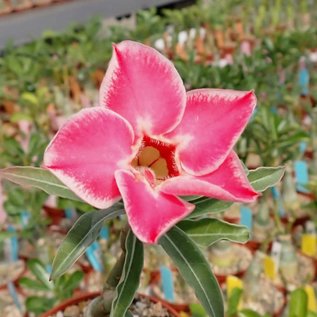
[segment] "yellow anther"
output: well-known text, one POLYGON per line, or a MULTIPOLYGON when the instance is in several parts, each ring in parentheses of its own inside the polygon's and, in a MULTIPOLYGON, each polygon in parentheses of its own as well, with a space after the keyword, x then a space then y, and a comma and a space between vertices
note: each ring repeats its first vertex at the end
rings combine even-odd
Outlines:
POLYGON ((138 159, 139 165, 139 166, 143 166, 147 167, 151 165, 153 163, 160 158, 160 152, 155 148, 151 146, 147 146, 142 149, 138 159))
POLYGON ((165 159, 161 158, 159 158, 156 162, 151 165, 151 168, 154 172, 157 178, 165 178, 167 177, 169 173, 167 163, 165 159))

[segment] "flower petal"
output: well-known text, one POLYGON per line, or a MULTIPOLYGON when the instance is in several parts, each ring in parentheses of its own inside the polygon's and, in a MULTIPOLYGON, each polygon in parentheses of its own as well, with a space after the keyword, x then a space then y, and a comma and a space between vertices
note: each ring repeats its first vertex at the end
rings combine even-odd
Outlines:
POLYGON ((128 218, 129 223, 135 235, 142 241, 146 243, 156 243, 161 236, 180 220, 188 215, 194 209, 194 205, 181 200, 174 196, 159 192, 152 188, 151 186, 140 173, 134 175, 131 171, 125 170, 117 170, 115 173, 115 177, 124 202, 125 208, 128 218))
POLYGON ((120 198, 120 194, 115 181, 114 174, 115 169, 121 168, 127 166, 132 154, 132 146, 134 139, 134 134, 132 129, 128 122, 120 116, 109 110, 99 107, 84 109, 74 116, 61 128, 49 145, 45 152, 44 159, 44 165, 75 193, 86 202, 97 208, 107 208, 120 198))
POLYGON ((154 49, 145 45, 131 41, 124 41, 114 46, 114 52, 107 71, 102 83, 100 91, 100 104, 105 106, 116 112, 126 118, 131 124, 138 135, 144 132, 148 135, 159 135, 170 131, 181 121, 186 105, 186 94, 184 86, 180 77, 173 65, 170 61, 154 49))
POLYGON ((242 165, 236 154, 232 151, 224 162, 216 171, 204 176, 200 176, 184 175, 168 179, 160 185, 159 189, 167 194, 176 195, 200 195, 222 200, 241 202, 252 202, 260 195, 254 191, 248 180, 242 165))
POLYGON ((187 97, 187 107, 183 118, 181 122, 174 131, 166 136, 173 139, 180 144, 178 151, 180 161, 184 169, 189 173, 195 175, 205 175, 210 173, 218 168, 222 164, 243 131, 253 111, 256 104, 256 99, 253 92, 247 92, 217 89, 201 89, 188 92, 187 97))

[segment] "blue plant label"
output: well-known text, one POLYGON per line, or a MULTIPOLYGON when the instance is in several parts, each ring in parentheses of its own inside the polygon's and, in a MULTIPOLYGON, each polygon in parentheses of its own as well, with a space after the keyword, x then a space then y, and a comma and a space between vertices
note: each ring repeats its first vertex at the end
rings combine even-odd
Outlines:
POLYGON ((301 143, 300 141, 299 148, 299 149, 301 153, 305 153, 305 152, 307 148, 307 142, 303 141, 301 143))
POLYGON ((30 215, 29 211, 25 211, 27 210, 23 211, 22 211, 20 216, 21 218, 21 220, 23 228, 27 227, 29 223, 30 219, 30 215))
POLYGON ((64 210, 66 218, 70 220, 77 219, 78 216, 76 210, 72 208, 65 208, 65 210, 64 210))
POLYGON ((308 68, 301 68, 299 71, 299 85, 301 89, 301 94, 305 96, 307 96, 309 92, 309 73, 307 69, 308 68))
POLYGON ((101 251, 100 244, 96 241, 90 245, 87 249, 86 251, 86 255, 90 263, 95 271, 99 272, 103 272, 104 270, 104 268, 101 257, 101 251))
POLYGON ((175 298, 174 292, 174 288, 173 275, 172 271, 166 266, 162 266, 160 267, 161 279, 162 287, 164 295, 165 300, 172 302, 174 302, 175 298))
POLYGON ((283 201, 281 198, 281 196, 278 188, 276 187, 272 187, 271 190, 273 198, 276 201, 279 215, 281 217, 285 216, 286 214, 284 206, 283 201))
POLYGON ((245 226, 248 227, 249 230, 252 230, 252 212, 250 208, 245 206, 241 206, 240 209, 240 224, 245 226))
MULTIPOLYGON (((19 244, 17 236, 16 235, 12 237, 11 236, 10 240, 8 256, 9 260, 14 262, 17 261, 18 261, 19 255, 19 244)), ((8 232, 15 233, 16 233, 16 231, 14 227, 12 226, 8 226, 8 232)))
POLYGON ((11 282, 10 281, 7 285, 7 286, 9 293, 13 300, 14 304, 18 309, 21 313, 22 310, 22 307, 19 299, 17 291, 13 283, 11 282))
POLYGON ((51 264, 47 264, 45 267, 47 273, 51 274, 52 270, 52 265, 51 264))
POLYGON ((307 162, 302 160, 297 160, 299 161, 295 161, 294 165, 296 181, 296 186, 298 191, 303 192, 308 192, 308 190, 304 187, 308 184, 309 180, 308 167, 307 162))
POLYGON ((109 228, 105 226, 103 226, 100 232, 100 238, 105 240, 109 240, 109 234, 110 236, 109 232, 109 228))

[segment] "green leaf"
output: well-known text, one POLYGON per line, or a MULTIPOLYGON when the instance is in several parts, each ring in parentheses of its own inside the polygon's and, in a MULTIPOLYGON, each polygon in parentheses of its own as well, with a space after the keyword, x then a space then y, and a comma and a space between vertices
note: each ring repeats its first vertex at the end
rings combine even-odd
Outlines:
POLYGON ((209 317, 224 317, 224 305, 221 291, 217 281, 212 272, 209 264, 201 252, 199 248, 182 230, 177 227, 174 227, 162 237, 159 242, 166 252, 171 258, 185 280, 195 291, 197 297, 205 309, 209 317))
POLYGON ((32 167, 11 167, 0 170, 0 177, 8 180, 21 186, 26 187, 34 187, 42 190, 51 195, 55 195, 60 197, 67 198, 73 200, 80 200, 75 194, 62 183, 48 170, 40 168, 32 167))
POLYGON ((189 305, 190 309, 191 316, 194 317, 207 317, 207 316, 204 309, 200 304, 193 303, 189 305))
POLYGON ((262 316, 258 313, 252 310, 248 309, 243 309, 245 310, 240 310, 242 311, 238 312, 238 317, 260 317, 262 316))
POLYGON ((116 295, 112 303, 112 307, 110 317, 120 317, 125 316, 133 300, 139 285, 141 272, 142 272, 144 254, 143 245, 134 235, 130 229, 125 243, 126 251, 126 255, 121 278, 116 288, 116 295))
POLYGON ((205 197, 201 199, 196 201, 190 202, 196 205, 195 210, 188 216, 191 218, 195 217, 200 216, 207 213, 218 213, 223 211, 229 208, 233 203, 234 202, 223 201, 205 197))
POLYGON ((27 289, 39 291, 43 291, 46 292, 51 289, 47 287, 47 286, 40 282, 36 280, 31 279, 27 277, 22 277, 19 281, 19 285, 27 289))
POLYGON ((243 290, 239 288, 234 288, 228 300, 228 311, 227 313, 228 317, 236 316, 238 310, 238 306, 243 292, 243 290))
POLYGON ((47 289, 52 290, 53 290, 54 286, 54 283, 49 281, 49 275, 45 269, 44 266, 39 260, 35 259, 32 259, 27 262, 27 266, 29 270, 33 273, 33 275, 37 278, 38 282, 42 283, 47 289))
POLYGON ((0 231, 0 242, 2 241, 16 236, 16 232, 2 231, 0 231))
POLYGON ((183 230, 186 234, 198 244, 204 246, 209 246, 218 241, 223 239, 228 240, 235 242, 244 243, 248 241, 250 237, 249 231, 247 227, 233 224, 223 221, 216 219, 209 219, 205 219, 193 220, 185 220, 180 222, 177 226, 183 230))
POLYGON ((73 291, 76 287, 78 287, 80 283, 83 279, 84 277, 84 273, 81 271, 75 271, 69 276, 67 278, 64 284, 63 283, 63 288, 67 290, 73 291))
POLYGON ((97 239, 104 221, 109 220, 122 214, 123 211, 121 206, 115 205, 108 209, 95 211, 86 213, 80 217, 69 231, 58 250, 53 262, 52 268, 51 279, 56 279, 67 271, 78 259, 85 251, 89 245, 97 239))
POLYGON ((283 167, 260 167, 258 168, 249 172, 248 178, 253 188, 257 191, 262 192, 271 187, 275 185, 280 181, 284 174, 285 168, 283 167))
POLYGON ((27 298, 26 303, 27 310, 28 312, 32 312, 36 314, 40 314, 52 308, 55 303, 55 299, 36 296, 32 296, 27 298))
POLYGON ((289 317, 306 317, 308 309, 308 297, 306 291, 300 288, 295 290, 290 294, 289 307, 288 311, 289 313, 289 317))

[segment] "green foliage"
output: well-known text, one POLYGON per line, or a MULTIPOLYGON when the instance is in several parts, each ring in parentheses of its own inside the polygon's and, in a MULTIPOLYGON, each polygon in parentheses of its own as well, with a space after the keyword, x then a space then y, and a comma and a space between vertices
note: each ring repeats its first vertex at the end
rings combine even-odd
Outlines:
POLYGON ((75 200, 80 200, 73 192, 48 170, 40 168, 30 167, 10 167, 5 169, 0 170, 0 177, 11 181, 21 186, 28 187, 34 187, 42 190, 49 194, 75 200))
POLYGON ((123 210, 121 205, 115 205, 108 209, 89 212, 84 214, 80 217, 69 231, 59 248, 53 262, 53 266, 51 275, 51 279, 55 279, 64 274, 78 259, 85 251, 98 237, 104 221, 112 219, 122 214, 123 210))
POLYGON ((307 294, 304 289, 299 288, 293 291, 290 296, 288 313, 290 317, 305 317, 307 316, 308 308, 308 298, 307 294))
POLYGON ((170 257, 189 286, 193 288, 197 297, 210 317, 220 317, 224 316, 223 300, 221 291, 217 281, 212 272, 209 264, 199 249, 195 244, 181 229, 174 227, 160 239, 159 243, 170 257))
POLYGON ((19 281, 19 285, 23 288, 25 288, 34 295, 27 297, 26 301, 26 305, 28 312, 32 312, 36 314, 41 314, 53 307, 56 303, 68 298, 73 294, 74 290, 78 287, 84 276, 83 272, 79 271, 76 271, 67 275, 62 276, 53 282, 49 280, 49 274, 42 263, 39 260, 33 259, 28 261, 27 266, 32 275, 32 278, 26 277, 22 277, 19 281))
POLYGON ((210 246, 218 241, 223 239, 231 241, 240 243, 244 243, 248 241, 250 237, 249 231, 247 227, 232 224, 216 219, 206 219, 192 220, 185 220, 180 222, 177 226, 181 229, 193 240, 199 245, 204 247, 210 246))
POLYGON ((138 288, 143 267, 143 258, 144 256, 143 245, 134 235, 130 229, 127 235, 125 246, 125 260, 122 273, 121 278, 116 288, 116 294, 112 304, 111 312, 110 317, 118 317, 125 316, 134 298, 136 292, 138 288))

